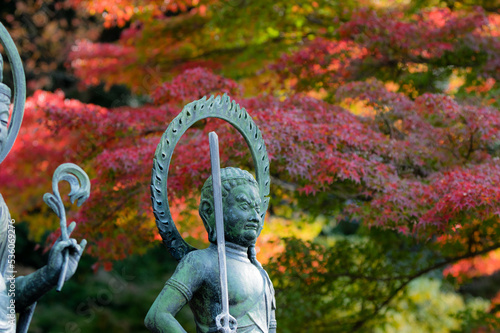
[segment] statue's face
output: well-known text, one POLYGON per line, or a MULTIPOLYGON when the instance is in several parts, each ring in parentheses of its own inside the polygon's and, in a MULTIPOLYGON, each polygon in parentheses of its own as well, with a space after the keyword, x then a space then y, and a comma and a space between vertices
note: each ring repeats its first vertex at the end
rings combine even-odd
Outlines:
POLYGON ((7 137, 7 127, 9 115, 9 112, 7 111, 0 111, 0 151, 1 151, 4 145, 5 141, 7 137))
POLYGON ((224 218, 225 240, 239 245, 247 247, 255 243, 263 227, 263 222, 260 216, 260 206, 261 202, 258 189, 256 186, 249 184, 243 184, 231 189, 224 202, 224 218))

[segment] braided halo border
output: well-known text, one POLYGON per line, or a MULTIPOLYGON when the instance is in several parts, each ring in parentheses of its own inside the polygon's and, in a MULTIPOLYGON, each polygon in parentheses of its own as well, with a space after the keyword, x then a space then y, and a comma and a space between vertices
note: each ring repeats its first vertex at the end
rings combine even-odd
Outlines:
POLYGON ((238 130, 245 140, 251 152, 254 164, 261 200, 261 218, 264 219, 268 207, 270 187, 269 162, 267 151, 261 132, 245 109, 240 107, 237 103, 225 94, 217 97, 212 96, 208 99, 204 97, 185 106, 181 112, 170 124, 162 136, 161 140, 157 147, 153 161, 151 184, 151 199, 157 227, 164 243, 173 257, 179 261, 188 253, 196 249, 185 241, 177 230, 171 214, 167 194, 167 188, 168 172, 173 152, 181 136, 197 121, 208 118, 217 118, 225 120, 238 130))
MULTIPOLYGON (((14 105, 11 119, 9 125, 7 138, 0 153, 0 163, 4 162, 3 161, 10 151, 15 141, 20 129, 24 113, 24 109, 26 97, 26 84, 25 75, 21 59, 14 43, 10 35, 4 26, 0 21, 0 42, 3 46, 11 65, 14 84, 14 105)), ((1 67, 0 70, 4 70, 1 67)))

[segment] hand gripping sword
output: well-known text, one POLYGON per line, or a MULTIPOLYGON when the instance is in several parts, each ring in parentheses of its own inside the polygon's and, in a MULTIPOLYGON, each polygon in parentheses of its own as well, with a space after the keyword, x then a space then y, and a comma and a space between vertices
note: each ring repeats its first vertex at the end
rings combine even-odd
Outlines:
POLYGON ((223 333, 236 333, 237 327, 237 321, 229 312, 228 292, 227 283, 226 258, 225 248, 224 227, 222 204, 221 182, 219 153, 218 136, 214 131, 209 134, 210 151, 212 174, 212 180, 214 203, 217 242, 219 269, 219 274, 221 290, 221 299, 222 311, 215 319, 218 332, 223 333))

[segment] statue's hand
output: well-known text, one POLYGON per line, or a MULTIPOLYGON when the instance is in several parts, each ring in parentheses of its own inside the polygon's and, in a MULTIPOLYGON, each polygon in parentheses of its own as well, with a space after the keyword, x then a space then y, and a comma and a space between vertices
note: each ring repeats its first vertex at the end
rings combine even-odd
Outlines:
MULTIPOLYGON (((78 267, 78 263, 85 248, 87 242, 84 238, 79 245, 76 240, 72 238, 65 240, 59 239, 55 243, 50 252, 49 256, 48 265, 47 264, 49 279, 52 281, 56 281, 56 283, 63 268, 64 262, 64 253, 68 250, 68 267, 65 280, 66 281, 72 277, 78 267)), ((70 236, 76 225, 73 221, 68 227, 68 236, 70 236)))

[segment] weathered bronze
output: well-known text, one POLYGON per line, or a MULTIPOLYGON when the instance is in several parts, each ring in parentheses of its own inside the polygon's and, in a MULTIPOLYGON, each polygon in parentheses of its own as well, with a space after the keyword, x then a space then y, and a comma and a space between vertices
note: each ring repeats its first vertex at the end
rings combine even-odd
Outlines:
POLYGON ((171 123, 165 132, 155 154, 151 189, 153 208, 160 233, 171 254, 180 262, 175 272, 153 304, 144 322, 151 332, 186 332, 175 319, 175 314, 188 303, 194 315, 198 332, 228 332, 237 328, 237 332, 276 332, 274 289, 270 278, 255 257, 255 243, 263 227, 265 214, 268 206, 269 182, 269 161, 261 133, 247 112, 228 97, 204 99, 188 104, 171 123), (194 122, 209 117, 217 117, 227 121, 239 130, 244 137, 251 151, 256 168, 257 182, 249 172, 236 168, 227 168, 220 170, 221 194, 223 218, 224 250, 222 257, 226 257, 227 289, 230 316, 220 316, 224 311, 223 299, 225 295, 219 264, 220 256, 217 243, 216 210, 217 200, 214 201, 214 185, 213 176, 209 177, 202 188, 199 212, 207 231, 211 245, 206 249, 198 250, 186 243, 179 234, 171 217, 166 194, 169 163, 176 144, 181 136, 194 122), (226 322, 216 320, 217 316, 224 318, 226 322))
POLYGON ((171 216, 167 194, 167 183, 169 166, 174 149, 181 136, 197 121, 208 118, 219 118, 228 122, 242 134, 251 152, 255 168, 261 202, 261 217, 263 221, 268 207, 270 182, 269 171, 269 162, 266 147, 260 131, 244 108, 240 108, 238 104, 226 95, 215 98, 213 96, 208 100, 204 97, 185 106, 182 111, 170 124, 162 136, 155 153, 153 165, 151 185, 152 203, 158 229, 164 243, 174 258, 179 261, 189 252, 196 249, 185 242, 179 233, 171 216))
MULTIPOLYGON (((90 188, 87 175, 74 164, 63 164, 56 171, 53 181, 54 195, 46 193, 45 200, 61 219, 61 226, 64 222, 63 236, 57 240, 50 252, 48 264, 30 275, 17 277, 15 269, 15 227, 7 206, 0 193, 0 332, 14 333, 26 333, 38 299, 59 283, 62 288, 62 283, 70 278, 75 272, 86 244, 84 239, 79 245, 76 240, 69 237, 76 226, 75 221, 66 228, 66 224, 64 208, 56 186, 60 180, 68 181, 71 186, 70 197, 72 201, 78 199, 81 204, 88 196, 90 188), (16 313, 20 314, 16 329, 16 313)), ((21 61, 13 42, 4 26, 0 22, 0 39, 10 60, 14 79, 14 104, 12 117, 9 123, 10 90, 2 81, 3 60, 0 54, 0 163, 5 159, 15 140, 21 124, 24 110, 25 94, 25 79, 21 61)))

